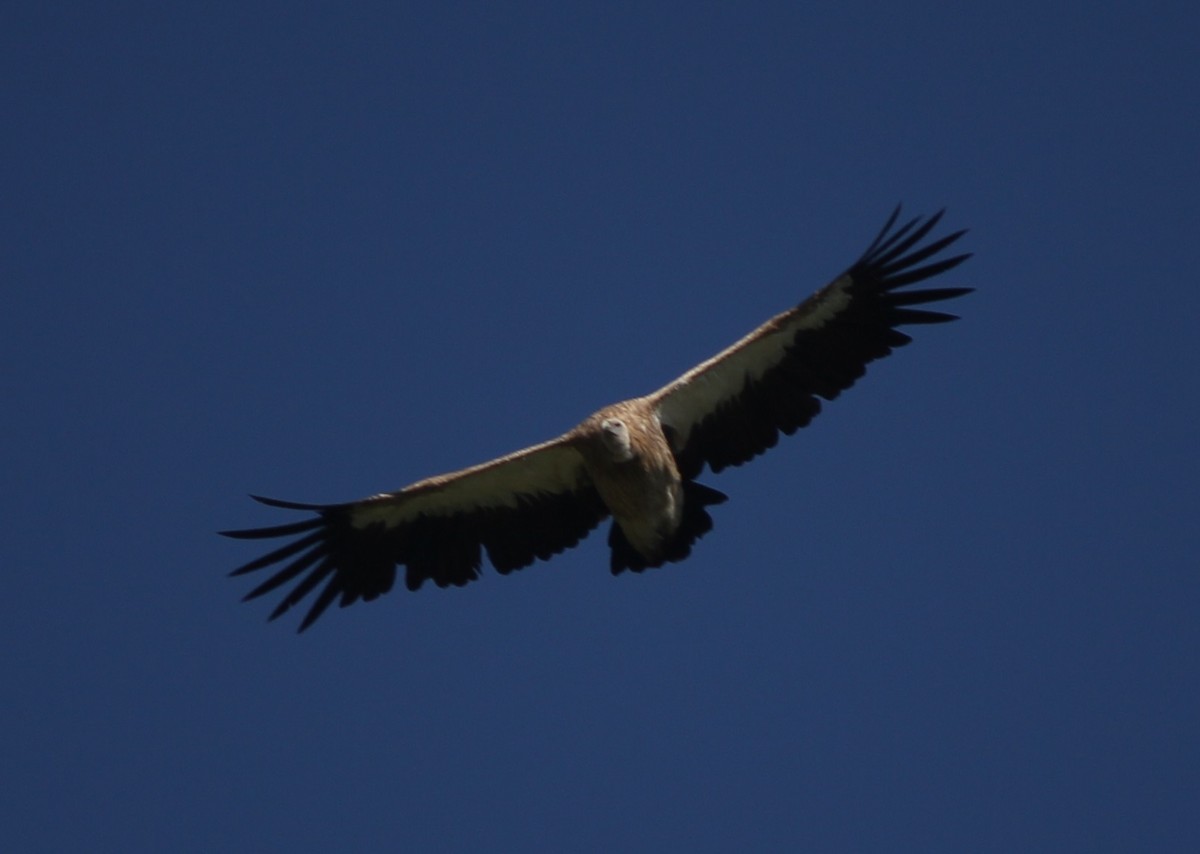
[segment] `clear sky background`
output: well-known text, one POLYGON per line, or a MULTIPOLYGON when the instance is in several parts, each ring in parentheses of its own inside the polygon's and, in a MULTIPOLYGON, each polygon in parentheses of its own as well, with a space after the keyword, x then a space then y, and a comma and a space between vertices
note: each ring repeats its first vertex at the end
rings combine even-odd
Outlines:
POLYGON ((0 848, 7 850, 433 850, 1200 851, 1200 456, 1197 452, 1200 192, 1200 16, 1193 3, 468 3, 213 3, 13 4, 2 15, 0 430, 3 466, 0 848), (403 592, 328 615, 301 637, 293 617, 266 624, 272 602, 238 603, 253 583, 224 576, 258 551, 213 532, 293 519, 247 500, 249 491, 304 501, 352 500, 553 437, 605 403, 651 391, 809 293, 856 258, 898 200, 913 214, 944 207, 974 258, 942 282, 979 289, 955 305, 962 322, 924 329, 804 430, 749 466, 702 479, 732 496, 689 561, 642 576, 609 576, 603 530, 554 561, 458 590, 403 592))

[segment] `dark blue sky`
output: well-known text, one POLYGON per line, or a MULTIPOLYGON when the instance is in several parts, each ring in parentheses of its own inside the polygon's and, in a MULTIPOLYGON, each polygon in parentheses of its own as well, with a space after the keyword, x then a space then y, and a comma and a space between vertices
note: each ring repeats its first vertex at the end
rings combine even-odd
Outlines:
POLYGON ((4 13, 0 374, 4 477, 0 844, 6 850, 779 850, 1200 851, 1200 648, 1196 452, 1200 101, 1194 4, 829 4, 228 4, 41 4, 4 13), (979 289, 956 304, 961 323, 925 329, 799 434, 747 467, 703 479, 732 496, 689 561, 640 577, 610 578, 602 532, 554 561, 458 590, 429 589, 331 613, 302 637, 224 574, 256 553, 213 532, 293 518, 249 502, 248 491, 307 501, 353 500, 555 436, 601 405, 652 390, 800 299, 853 260, 899 200, 914 214, 944 207, 976 257, 945 281, 979 289))

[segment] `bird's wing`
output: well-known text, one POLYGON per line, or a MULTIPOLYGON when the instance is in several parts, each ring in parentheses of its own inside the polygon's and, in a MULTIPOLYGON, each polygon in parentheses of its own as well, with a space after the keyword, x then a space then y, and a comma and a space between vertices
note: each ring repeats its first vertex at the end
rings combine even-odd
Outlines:
POLYGON ((479 577, 484 549, 496 569, 504 574, 573 547, 608 514, 587 475, 582 458, 567 435, 473 467, 421 481, 398 491, 344 504, 318 505, 255 497, 266 505, 316 513, 311 518, 276 526, 222 532, 238 539, 294 538, 289 543, 233 571, 236 576, 272 567, 274 572, 244 598, 251 599, 298 580, 271 615, 274 620, 325 583, 300 626, 302 632, 336 599, 344 606, 360 599, 371 600, 393 587, 397 565, 404 565, 406 587, 415 590, 428 578, 439 586, 460 585, 479 577))
POLYGON ((941 212, 927 219, 915 218, 896 228, 898 207, 870 246, 848 270, 794 308, 771 319, 733 345, 646 398, 656 408, 684 477, 696 477, 706 463, 714 471, 744 463, 776 444, 780 430, 789 435, 807 424, 820 411, 820 397, 830 401, 864 374, 866 365, 912 340, 896 327, 953 320, 953 315, 912 307, 968 294, 970 288, 902 289, 952 269, 971 256, 967 254, 931 260, 963 235, 964 230, 924 243, 926 237, 941 218, 941 212))

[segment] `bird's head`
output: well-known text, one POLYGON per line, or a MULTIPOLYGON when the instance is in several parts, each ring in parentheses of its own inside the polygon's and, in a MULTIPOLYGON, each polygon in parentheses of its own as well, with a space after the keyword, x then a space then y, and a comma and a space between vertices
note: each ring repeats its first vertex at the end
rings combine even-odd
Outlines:
POLYGON ((626 462, 631 460, 634 456, 629 429, 627 425, 622 419, 614 417, 607 417, 600 422, 600 437, 606 449, 611 456, 614 462, 626 462))

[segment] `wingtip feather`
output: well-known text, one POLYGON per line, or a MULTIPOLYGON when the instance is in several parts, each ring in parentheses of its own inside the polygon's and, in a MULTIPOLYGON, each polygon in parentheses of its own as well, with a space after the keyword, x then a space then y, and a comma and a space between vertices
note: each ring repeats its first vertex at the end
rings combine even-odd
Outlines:
POLYGON ((256 501, 267 506, 285 509, 319 511, 326 509, 328 505, 282 500, 254 494, 249 494, 251 498, 256 501))

